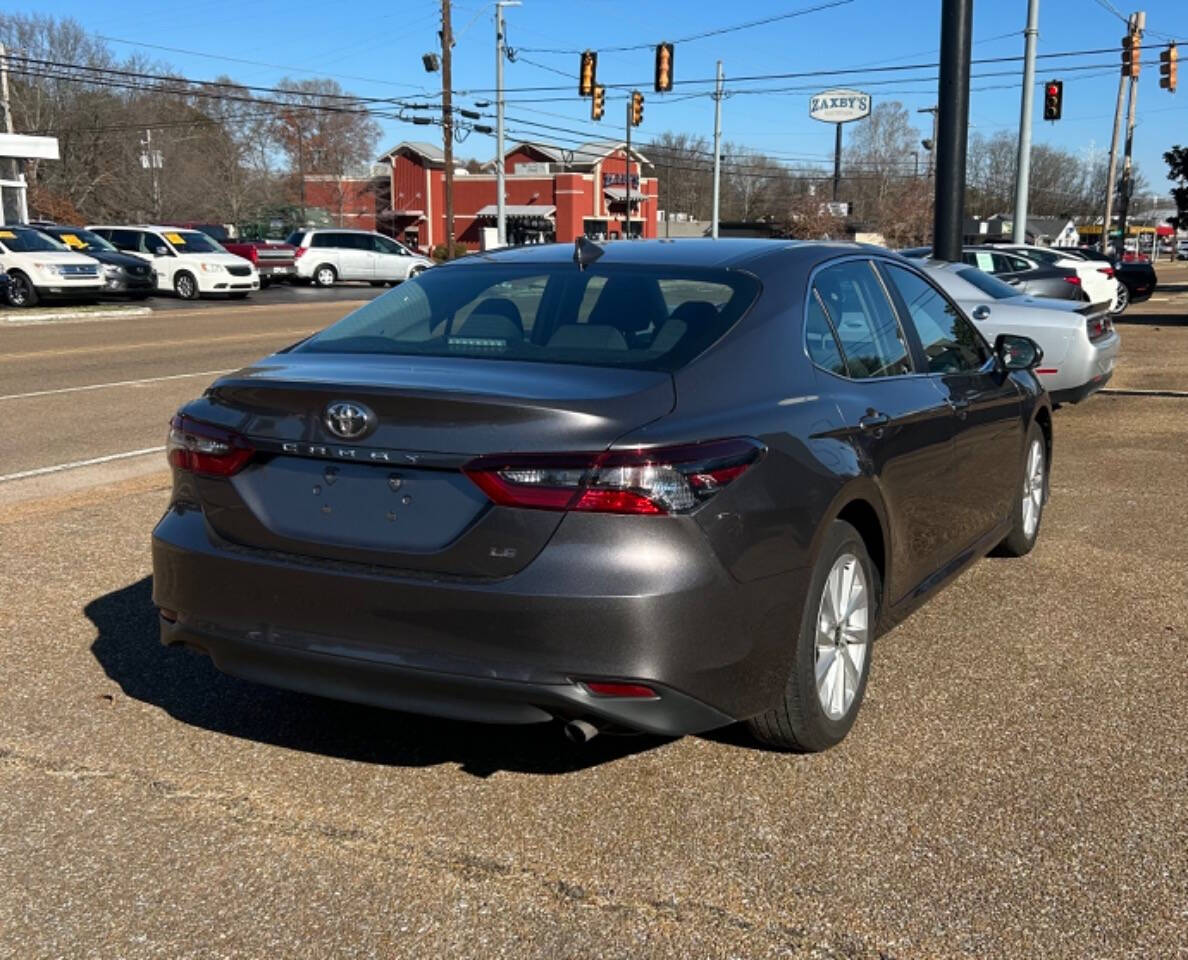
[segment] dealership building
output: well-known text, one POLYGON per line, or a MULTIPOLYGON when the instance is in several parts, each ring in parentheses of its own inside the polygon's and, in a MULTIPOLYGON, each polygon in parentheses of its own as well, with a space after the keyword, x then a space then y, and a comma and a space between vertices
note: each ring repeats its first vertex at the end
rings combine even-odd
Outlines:
MULTIPOLYGON (((569 150, 538 142, 519 142, 505 153, 505 211, 509 245, 570 241, 584 235, 594 240, 624 237, 629 215, 631 237, 655 237, 657 225, 657 179, 646 174, 650 162, 632 147, 629 171, 625 142, 594 141, 569 150)), ((391 206, 378 214, 379 228, 410 246, 426 251, 445 242, 444 155, 441 147, 422 142, 402 142, 379 158, 391 167, 391 206)), ((493 162, 475 174, 455 165, 454 200, 456 242, 472 250, 496 246, 497 188, 493 162)))

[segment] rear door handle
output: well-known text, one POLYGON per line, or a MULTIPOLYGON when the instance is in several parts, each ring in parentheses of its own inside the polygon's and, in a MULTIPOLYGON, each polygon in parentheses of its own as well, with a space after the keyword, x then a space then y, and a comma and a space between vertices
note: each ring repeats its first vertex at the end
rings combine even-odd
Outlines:
POLYGON ((880 412, 871 412, 859 419, 858 424, 862 430, 874 430, 882 427, 886 425, 890 422, 890 418, 888 414, 880 412))

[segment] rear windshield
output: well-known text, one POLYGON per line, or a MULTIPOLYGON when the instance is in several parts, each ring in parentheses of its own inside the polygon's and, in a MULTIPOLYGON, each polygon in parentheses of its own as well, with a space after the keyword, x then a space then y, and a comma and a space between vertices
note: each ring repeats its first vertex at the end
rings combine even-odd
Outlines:
POLYGON ((306 234, 306 231, 294 231, 288 235, 285 242, 293 246, 300 247, 306 234))
POLYGON ((977 288, 983 293, 995 299, 1001 300, 1013 298, 1021 295, 1019 290, 983 271, 974 267, 965 267, 955 270, 956 275, 977 288))
POLYGON ((479 357, 493 359, 672 370, 682 367, 722 336, 755 300, 761 286, 754 277, 732 271, 593 264, 583 271, 573 264, 479 264, 427 270, 296 347, 303 352, 479 357))

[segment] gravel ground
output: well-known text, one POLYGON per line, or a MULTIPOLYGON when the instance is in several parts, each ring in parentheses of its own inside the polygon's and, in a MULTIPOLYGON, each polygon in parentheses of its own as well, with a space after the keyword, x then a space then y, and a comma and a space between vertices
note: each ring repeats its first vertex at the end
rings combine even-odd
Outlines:
MULTIPOLYGON (((452 956, 465 957, 1188 957, 1188 652, 1187 400, 1102 396, 1058 412, 1052 498, 1037 551, 1022 560, 986 559, 876 646, 867 703, 849 740, 823 756, 795 757, 758 749, 738 730, 676 740, 601 737, 583 750, 568 745, 555 728, 493 728, 435 721, 271 690, 219 675, 203 657, 158 646, 149 598, 148 532, 166 502, 165 477, 158 473, 0 506, 0 891, 0 957, 452 956)), ((1123 327, 1124 375, 1143 385, 1188 354, 1188 326, 1169 312, 1167 321, 1123 327)))

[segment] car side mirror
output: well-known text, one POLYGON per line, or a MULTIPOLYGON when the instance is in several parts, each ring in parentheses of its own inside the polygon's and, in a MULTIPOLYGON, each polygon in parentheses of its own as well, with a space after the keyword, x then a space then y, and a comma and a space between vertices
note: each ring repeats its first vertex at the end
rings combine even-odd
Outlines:
POLYGON ((153 254, 160 257, 169 256, 170 252, 167 247, 162 246, 158 246, 153 248, 153 254))
POLYGON ((1029 337, 1015 335, 1001 334, 995 340, 994 351, 1000 365, 1006 371, 1033 369, 1042 362, 1043 352, 1040 346, 1029 337))

